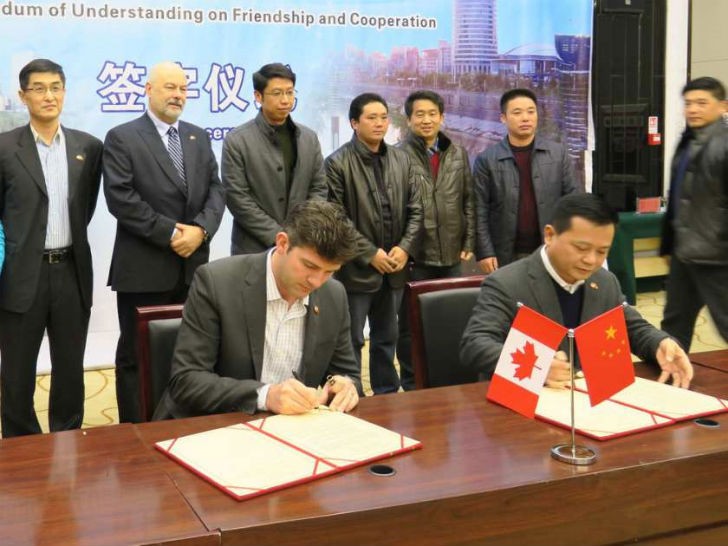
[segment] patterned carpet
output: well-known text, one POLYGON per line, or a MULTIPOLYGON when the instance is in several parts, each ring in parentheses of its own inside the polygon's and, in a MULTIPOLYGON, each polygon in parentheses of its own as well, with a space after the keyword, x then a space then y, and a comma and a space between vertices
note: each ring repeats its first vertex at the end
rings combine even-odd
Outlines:
MULTIPOLYGON (((118 423, 118 412, 116 404, 114 370, 109 368, 85 372, 86 398, 84 427, 90 427, 118 423)), ((705 308, 699 316, 692 348, 692 352, 697 352, 728 348, 728 345, 717 332, 705 308)), ((638 294, 637 308, 647 320, 659 327, 664 303, 664 292, 650 292, 638 294)), ((50 381, 50 375, 38 375, 35 405, 43 430, 47 432, 48 392, 50 381)), ((368 355, 365 347, 363 358, 363 380, 366 393, 371 394, 368 370, 368 355)))

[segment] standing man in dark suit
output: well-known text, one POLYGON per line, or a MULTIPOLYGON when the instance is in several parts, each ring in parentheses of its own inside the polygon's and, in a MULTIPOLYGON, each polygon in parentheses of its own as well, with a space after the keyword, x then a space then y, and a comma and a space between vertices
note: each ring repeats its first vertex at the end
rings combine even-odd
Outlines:
POLYGON ((224 207, 224 196, 217 165, 207 133, 197 126, 178 120, 186 103, 187 81, 182 67, 170 61, 152 67, 145 89, 149 100, 148 112, 138 119, 121 125, 108 132, 104 146, 104 189, 109 210, 118 220, 108 284, 116 291, 120 332, 116 356, 116 386, 120 422, 139 422, 138 370, 135 352, 135 308, 139 306, 184 303, 195 268, 209 260, 209 241, 219 227, 224 207))
POLYGON ((169 387, 156 409, 154 419, 238 411, 252 413, 259 410, 288 414, 302 413, 326 402, 332 410, 349 411, 357 405, 361 388, 359 366, 355 360, 350 335, 346 290, 331 275, 356 254, 356 233, 342 208, 336 204, 316 200, 295 204, 275 240, 275 247, 267 252, 221 259, 199 268, 190 291, 176 344, 169 387))
POLYGON ((297 203, 312 198, 326 199, 328 191, 324 172, 322 155, 317 135, 309 128, 292 121, 290 114, 296 102, 296 76, 289 67, 280 63, 265 64, 253 75, 254 95, 260 106, 259 115, 228 134, 224 142, 222 156, 222 179, 226 192, 227 205, 234 218, 231 248, 231 254, 256 253, 273 246, 282 223, 291 207, 297 203))
POLYGON ((2 418, 2 435, 6 437, 40 433, 41 429, 34 410, 33 398, 36 382, 36 361, 45 329, 48 334, 51 355, 52 375, 49 408, 49 427, 51 431, 81 428, 84 405, 83 361, 92 299, 92 259, 87 237, 87 226, 94 212, 100 184, 102 151, 102 143, 91 135, 61 126, 60 120, 65 94, 65 76, 61 66, 47 59, 37 59, 24 66, 19 75, 19 98, 28 108, 30 124, 0 135, 0 221, 4 225, 6 241, 5 265, 0 280, 0 402, 2 418))

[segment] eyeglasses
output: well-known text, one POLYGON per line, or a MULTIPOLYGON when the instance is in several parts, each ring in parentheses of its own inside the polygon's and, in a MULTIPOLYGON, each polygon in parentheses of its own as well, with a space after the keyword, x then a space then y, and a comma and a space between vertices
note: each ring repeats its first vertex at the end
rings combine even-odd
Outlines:
POLYGON ((49 87, 38 85, 32 87, 26 88, 25 91, 32 93, 38 96, 45 96, 49 91, 53 96, 57 96, 62 94, 65 92, 65 88, 61 85, 53 85, 49 87))
POLYGON ((283 90, 278 89, 273 91, 264 93, 277 99, 281 99, 284 96, 291 100, 295 98, 297 92, 295 89, 283 91, 283 90))

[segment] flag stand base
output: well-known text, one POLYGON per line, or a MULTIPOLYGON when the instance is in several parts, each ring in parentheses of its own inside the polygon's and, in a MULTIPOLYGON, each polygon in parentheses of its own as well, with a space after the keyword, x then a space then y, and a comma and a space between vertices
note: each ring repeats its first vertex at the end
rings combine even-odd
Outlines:
POLYGON ((551 448, 551 454, 552 458, 565 463, 576 465, 589 465, 596 462, 597 456, 596 452, 588 447, 569 444, 559 444, 551 448))

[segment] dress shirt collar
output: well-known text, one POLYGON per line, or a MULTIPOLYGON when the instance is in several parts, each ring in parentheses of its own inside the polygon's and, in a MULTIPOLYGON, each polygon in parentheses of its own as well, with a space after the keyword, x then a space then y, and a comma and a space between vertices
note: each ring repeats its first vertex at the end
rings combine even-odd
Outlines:
POLYGON ((427 150, 428 156, 432 157, 435 154, 440 152, 439 143, 439 138, 438 136, 432 146, 428 147, 427 150))
POLYGON ((559 286, 571 294, 574 294, 585 281, 583 280, 576 281, 575 283, 568 283, 560 277, 551 263, 546 250, 546 245, 541 246, 540 253, 544 266, 551 277, 559 286))
MULTIPOLYGON (((272 255, 275 251, 275 247, 269 251, 266 258, 266 298, 267 302, 270 302, 278 300, 285 301, 279 292, 272 269, 272 255)), ((304 298, 297 300, 293 305, 299 303, 308 306, 310 294, 307 294, 304 298)))
POLYGON ((50 143, 47 145, 33 125, 29 124, 33 137, 33 139, 36 145, 41 144, 48 146, 54 144, 58 144, 62 145, 65 144, 65 138, 61 127, 59 124, 57 131, 51 139, 50 143))
POLYGON ((162 137, 166 137, 170 127, 174 127, 179 133, 179 120, 176 120, 174 124, 169 124, 161 120, 148 108, 147 114, 153 123, 158 132, 162 137))

